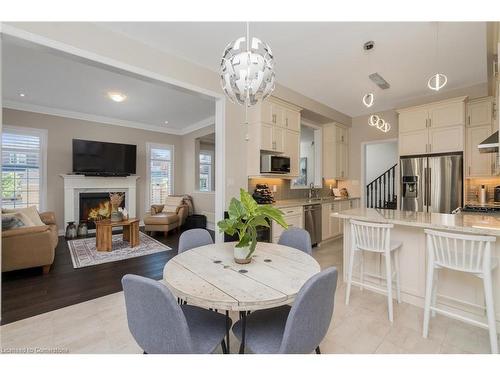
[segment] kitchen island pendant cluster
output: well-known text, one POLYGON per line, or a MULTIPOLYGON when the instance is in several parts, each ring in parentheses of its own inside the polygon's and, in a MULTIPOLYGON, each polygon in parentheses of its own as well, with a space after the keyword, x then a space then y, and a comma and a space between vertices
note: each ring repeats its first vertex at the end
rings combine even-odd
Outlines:
POLYGON ((383 118, 377 115, 371 115, 368 120, 368 124, 373 127, 375 127, 381 131, 385 133, 389 132, 391 128, 391 127, 390 123, 386 122, 383 118))

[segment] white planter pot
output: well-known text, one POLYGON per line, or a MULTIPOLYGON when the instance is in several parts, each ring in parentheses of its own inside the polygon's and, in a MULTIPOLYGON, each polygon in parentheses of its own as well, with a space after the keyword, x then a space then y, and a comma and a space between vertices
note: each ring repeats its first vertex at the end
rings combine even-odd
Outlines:
POLYGON ((247 258, 248 255, 250 251, 250 246, 242 247, 238 247, 234 246, 234 256, 235 262, 241 264, 245 264, 250 263, 251 259, 251 257, 247 258))

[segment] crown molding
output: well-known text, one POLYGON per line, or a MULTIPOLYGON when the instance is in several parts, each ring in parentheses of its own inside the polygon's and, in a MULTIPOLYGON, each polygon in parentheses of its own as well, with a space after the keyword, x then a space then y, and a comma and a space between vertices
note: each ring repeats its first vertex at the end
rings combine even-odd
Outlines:
POLYGON ((210 126, 215 126, 215 116, 211 116, 209 117, 204 119, 186 127, 182 129, 182 131, 181 135, 185 135, 200 129, 210 126))
POLYGON ((9 100, 5 100, 1 103, 4 108, 37 113, 81 120, 93 122, 102 123, 109 125, 119 126, 144 130, 180 136, 184 135, 207 126, 213 125, 215 121, 214 115, 205 119, 181 129, 174 129, 167 126, 158 126, 113 118, 105 116, 94 115, 81 112, 65 110, 46 106, 43 106, 9 100))

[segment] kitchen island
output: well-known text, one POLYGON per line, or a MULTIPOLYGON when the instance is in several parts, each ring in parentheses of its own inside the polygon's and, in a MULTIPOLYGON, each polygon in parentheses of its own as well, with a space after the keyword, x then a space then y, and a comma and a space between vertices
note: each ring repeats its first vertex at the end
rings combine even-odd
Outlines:
MULTIPOLYGON (((349 219, 380 223, 395 224, 391 234, 391 239, 401 241, 403 245, 399 255, 400 261, 401 295, 403 301, 420 307, 424 306, 426 271, 426 245, 424 229, 430 229, 480 235, 497 236, 497 242, 493 247, 492 256, 500 258, 500 215, 471 213, 447 214, 364 208, 356 208, 332 214, 332 217, 344 219, 343 257, 344 281, 347 281, 347 263, 349 258, 351 245, 350 226, 349 219)), ((482 281, 478 278, 458 272, 453 272, 446 270, 440 270, 437 302, 439 307, 486 322, 484 306, 484 295, 482 281)), ((385 274, 380 254, 366 253, 365 258, 365 281, 378 288, 385 282, 374 276, 381 276, 385 274)), ((497 267, 493 274, 493 283, 497 328, 500 328, 500 271, 497 267)), ((359 274, 359 270, 356 266, 356 259, 352 278, 357 281, 359 274)))

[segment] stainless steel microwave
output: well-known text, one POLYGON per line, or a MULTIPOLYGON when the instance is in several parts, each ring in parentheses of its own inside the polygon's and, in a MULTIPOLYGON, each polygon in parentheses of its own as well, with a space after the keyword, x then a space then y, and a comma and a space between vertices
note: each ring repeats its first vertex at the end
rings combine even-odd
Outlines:
POLYGON ((272 155, 266 154, 261 156, 261 162, 260 167, 261 173, 267 173, 286 174, 290 173, 290 158, 286 156, 272 155))

